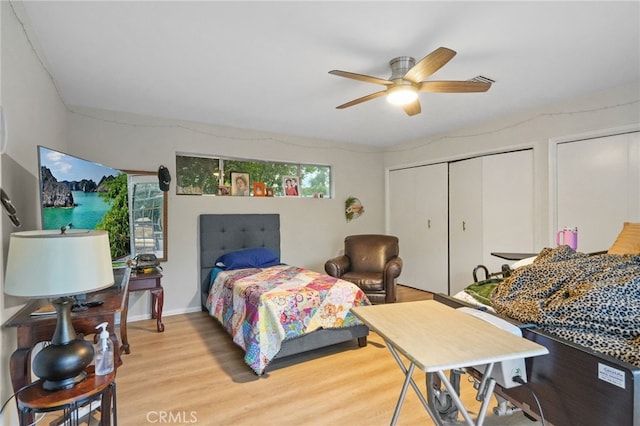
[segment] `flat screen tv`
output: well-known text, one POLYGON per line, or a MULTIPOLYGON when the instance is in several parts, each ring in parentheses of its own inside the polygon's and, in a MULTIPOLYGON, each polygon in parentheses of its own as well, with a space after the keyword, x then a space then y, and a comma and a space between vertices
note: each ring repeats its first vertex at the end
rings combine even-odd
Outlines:
POLYGON ((78 229, 96 229, 108 231, 112 258, 117 259, 130 254, 130 236, 127 185, 127 173, 42 146, 38 146, 40 198, 42 229, 48 230, 61 229, 62 227, 78 229))

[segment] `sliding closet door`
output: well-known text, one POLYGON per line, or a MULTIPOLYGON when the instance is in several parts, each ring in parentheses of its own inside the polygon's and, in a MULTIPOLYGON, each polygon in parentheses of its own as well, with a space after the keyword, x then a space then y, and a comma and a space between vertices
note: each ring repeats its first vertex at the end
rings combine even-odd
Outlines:
POLYGON ((578 226, 578 251, 589 252, 605 250, 611 246, 625 221, 640 222, 640 137, 640 133, 637 132, 557 144, 557 162, 556 166, 557 182, 557 228, 578 226))
POLYGON ((482 158, 475 158, 467 160, 450 163, 449 190, 449 206, 450 226, 449 230, 450 258, 450 294, 454 295, 472 282, 472 269, 483 261, 482 242, 483 231, 482 226, 482 158))
POLYGON ((500 270, 501 265, 509 262, 491 255, 492 252, 505 252, 528 253, 536 252, 534 245, 534 180, 533 149, 488 156, 483 157, 483 170, 482 174, 483 192, 483 263, 492 271, 500 270))
POLYGON ((447 225, 447 164, 442 164, 431 165, 391 171, 389 175, 390 233, 399 237, 400 247, 400 255, 403 260, 403 269, 399 279, 400 283, 412 287, 430 291, 447 293, 448 287, 447 225))
POLYGON ((473 281, 472 272, 474 267, 480 264, 486 265, 491 272, 499 271, 506 261, 491 255, 492 252, 534 252, 534 229, 533 150, 520 151, 491 155, 450 163, 450 291, 452 295, 462 290, 473 281))

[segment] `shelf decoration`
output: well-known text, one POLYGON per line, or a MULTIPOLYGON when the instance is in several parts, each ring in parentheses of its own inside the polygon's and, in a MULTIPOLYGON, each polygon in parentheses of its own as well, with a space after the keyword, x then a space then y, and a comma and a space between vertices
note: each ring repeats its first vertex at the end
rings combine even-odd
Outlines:
POLYGON ((363 206, 359 199, 350 195, 345 202, 345 214, 347 222, 349 222, 354 219, 356 219, 362 215, 365 211, 363 206))
POLYGON ((265 183, 263 182, 253 182, 253 196, 256 197, 264 197, 266 194, 265 183))

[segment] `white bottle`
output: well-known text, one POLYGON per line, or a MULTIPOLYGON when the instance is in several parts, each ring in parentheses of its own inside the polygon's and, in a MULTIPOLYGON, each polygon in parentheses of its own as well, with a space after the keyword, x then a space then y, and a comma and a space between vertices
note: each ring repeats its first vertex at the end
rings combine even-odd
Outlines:
POLYGON ((108 323, 104 322, 95 327, 96 329, 103 328, 99 335, 99 339, 95 355, 95 375, 105 375, 111 373, 114 368, 114 350, 113 343, 109 337, 109 333, 106 329, 108 323))

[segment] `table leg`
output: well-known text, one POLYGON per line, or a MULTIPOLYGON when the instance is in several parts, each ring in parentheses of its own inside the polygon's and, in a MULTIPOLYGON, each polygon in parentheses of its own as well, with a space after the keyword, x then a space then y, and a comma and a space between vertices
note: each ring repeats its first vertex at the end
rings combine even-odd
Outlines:
POLYGON ((115 381, 111 383, 112 391, 112 395, 113 415, 113 426, 117 426, 117 408, 116 387, 116 383, 115 381))
POLYGON ((125 297, 124 307, 121 313, 120 320, 120 332, 122 343, 120 347, 119 354, 125 353, 130 355, 130 346, 128 341, 127 330, 128 302, 129 304, 129 293, 128 291, 125 297))
POLYGON ((122 365, 122 360, 121 356, 120 356, 123 350, 121 347, 120 342, 117 335, 115 334, 115 330, 111 332, 110 333, 110 337, 112 341, 114 348, 114 365, 116 368, 122 365))
POLYGON ((112 382, 105 391, 102 395, 101 400, 101 411, 100 426, 111 426, 111 420, 113 417, 114 424, 117 423, 117 417, 115 409, 115 382, 112 382))
POLYGON ((34 424, 34 419, 35 417, 33 413, 26 408, 19 408, 19 422, 20 426, 30 426, 34 424))
POLYGON ((158 311, 157 307, 158 295, 158 291, 154 289, 150 289, 151 297, 151 318, 156 320, 158 311))
POLYGON ((420 390, 414 381, 412 375, 416 364, 410 363, 409 369, 406 367, 393 346, 387 340, 386 342, 388 347, 394 358, 405 375, 405 379, 398 402, 396 406, 392 420, 391 425, 395 425, 406 394, 406 390, 408 389, 408 385, 411 385, 426 410, 430 416, 437 424, 441 424, 439 421, 439 417, 436 417, 427 402, 420 390))
POLYGON ((76 403, 72 403, 67 409, 63 410, 65 417, 69 419, 68 421, 70 426, 79 426, 79 422, 80 420, 78 411, 79 405, 76 403))
POLYGON ((408 386, 412 380, 412 376, 415 366, 413 363, 411 363, 405 374, 406 374, 405 378, 399 398, 395 408, 392 420, 390 424, 392 425, 396 425, 399 414, 405 398, 408 386))
POLYGON ((151 290, 152 298, 152 318, 155 318, 157 323, 157 332, 164 332, 164 325, 162 321, 162 315, 164 299, 164 292, 162 287, 151 290))
POLYGON ((486 393, 483 399, 478 417, 477 424, 482 426, 485 417, 489 402, 493 393, 496 383, 493 378, 489 380, 486 390, 486 393))

